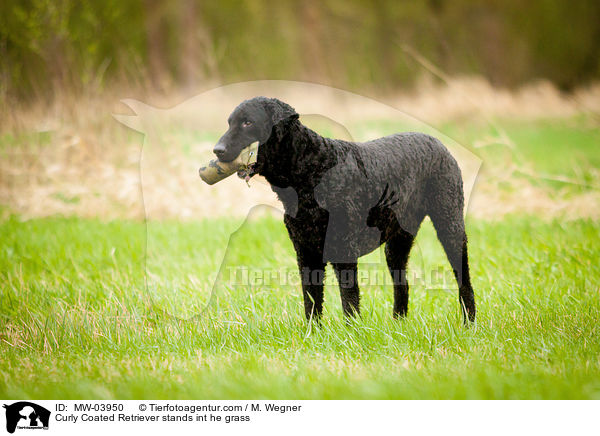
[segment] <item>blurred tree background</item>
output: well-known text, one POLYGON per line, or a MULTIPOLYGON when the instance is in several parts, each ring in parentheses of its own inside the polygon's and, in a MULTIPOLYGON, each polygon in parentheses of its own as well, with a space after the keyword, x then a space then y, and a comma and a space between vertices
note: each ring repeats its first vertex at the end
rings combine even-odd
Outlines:
POLYGON ((416 53, 438 66, 449 75, 474 74, 485 76, 494 86, 514 87, 538 78, 548 79, 561 89, 568 90, 600 78, 600 3, 596 0, 535 0, 527 3, 520 0, 489 1, 452 0, 407 1, 387 0, 366 1, 360 0, 304 1, 270 0, 240 1, 148 0, 1 0, 0 8, 0 97, 4 100, 51 100, 60 92, 102 92, 111 86, 159 90, 260 79, 308 80, 353 90, 375 90, 379 92, 410 88, 424 70, 409 52, 416 53))

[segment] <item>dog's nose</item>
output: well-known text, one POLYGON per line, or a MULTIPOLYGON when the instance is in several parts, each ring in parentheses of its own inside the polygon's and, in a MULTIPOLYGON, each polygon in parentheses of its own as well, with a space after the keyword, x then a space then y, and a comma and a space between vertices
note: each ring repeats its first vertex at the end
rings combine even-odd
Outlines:
POLYGON ((225 147, 222 143, 217 143, 213 150, 213 152, 217 157, 221 157, 225 152, 226 148, 225 147))

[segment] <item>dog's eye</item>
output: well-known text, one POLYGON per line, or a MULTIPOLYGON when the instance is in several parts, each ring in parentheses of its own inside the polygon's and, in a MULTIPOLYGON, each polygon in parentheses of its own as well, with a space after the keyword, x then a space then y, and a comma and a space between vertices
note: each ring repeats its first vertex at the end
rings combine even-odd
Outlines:
POLYGON ((253 123, 250 121, 245 121, 242 123, 242 127, 248 127, 252 125, 253 123))

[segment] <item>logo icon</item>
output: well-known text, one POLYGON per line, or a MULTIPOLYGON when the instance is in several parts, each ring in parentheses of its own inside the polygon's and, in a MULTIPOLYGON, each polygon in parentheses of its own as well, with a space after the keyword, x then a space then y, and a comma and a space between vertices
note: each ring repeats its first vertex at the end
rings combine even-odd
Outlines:
POLYGON ((2 405, 6 410, 6 428, 9 433, 14 433, 16 429, 48 429, 50 416, 51 412, 43 407, 31 402, 21 401, 23 402, 17 402, 10 405, 2 405))

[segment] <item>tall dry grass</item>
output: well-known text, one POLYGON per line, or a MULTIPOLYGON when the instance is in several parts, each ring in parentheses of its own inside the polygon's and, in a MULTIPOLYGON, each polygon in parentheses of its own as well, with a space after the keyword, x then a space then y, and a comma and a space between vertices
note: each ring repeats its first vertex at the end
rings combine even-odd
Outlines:
MULTIPOLYGON (((79 96, 65 95, 50 105, 40 104, 24 108, 13 108, 2 120, 2 143, 0 149, 0 204, 4 206, 4 213, 17 213, 26 218, 58 214, 108 218, 130 218, 139 219, 144 217, 140 179, 140 152, 144 136, 120 124, 112 117, 112 113, 132 113, 118 100, 132 96, 129 90, 116 89, 109 93, 79 96)), ((514 91, 494 88, 486 80, 477 77, 448 79, 441 83, 430 76, 421 80, 415 91, 377 98, 433 126, 451 122, 461 123, 486 122, 504 118, 531 120, 543 118, 568 118, 584 112, 592 115, 593 121, 600 118, 600 83, 567 95, 560 92, 548 82, 536 82, 514 91)), ((513 182, 519 186, 510 196, 495 189, 501 173, 506 174, 505 168, 489 168, 480 175, 470 208, 472 215, 496 218, 510 212, 538 213, 547 216, 600 216, 599 208, 589 204, 600 204, 597 191, 593 190, 575 197, 561 198, 521 179, 513 182)), ((233 178, 198 197, 195 187, 181 182, 181 188, 153 197, 153 218, 192 218, 235 213, 260 202, 278 207, 278 202, 267 187, 259 181, 253 181, 254 188, 249 190, 242 181, 233 178)), ((156 189, 178 183, 177 176, 184 173, 195 172, 200 163, 180 152, 174 151, 168 155, 168 162, 156 162, 157 166, 168 164, 170 177, 162 176, 150 182, 156 189)), ((380 115, 362 107, 349 107, 342 101, 334 101, 326 95, 306 96, 317 107, 328 107, 363 121, 380 115)), ((191 97, 189 90, 161 95, 136 96, 153 106, 167 108, 191 97)), ((510 146, 511 139, 507 136, 503 139, 510 146)))

